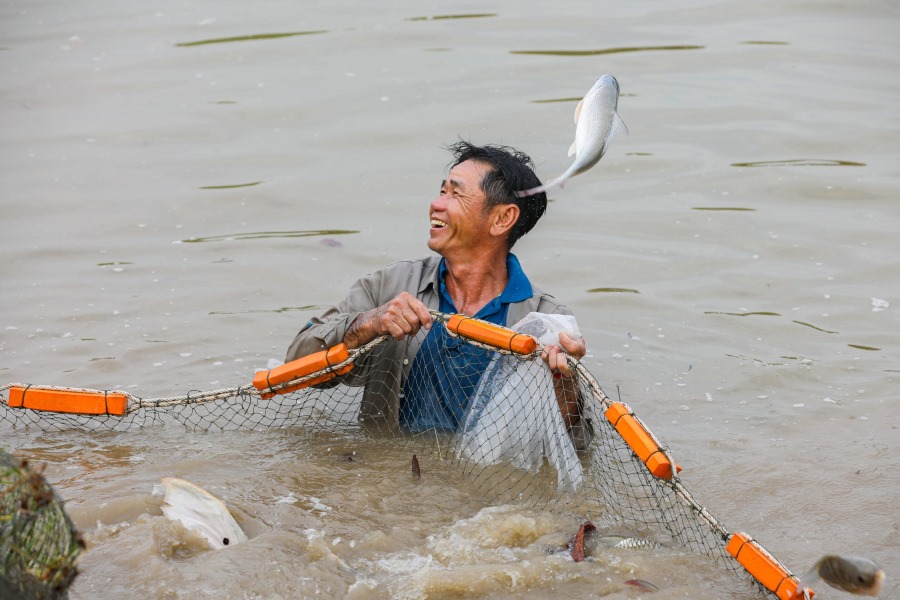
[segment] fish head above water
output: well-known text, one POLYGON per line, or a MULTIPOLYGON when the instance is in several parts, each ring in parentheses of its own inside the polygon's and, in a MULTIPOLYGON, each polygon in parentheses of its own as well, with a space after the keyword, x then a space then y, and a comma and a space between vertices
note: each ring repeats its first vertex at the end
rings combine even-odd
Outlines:
POLYGON ((872 560, 863 557, 828 555, 818 561, 818 573, 822 580, 834 588, 858 595, 876 596, 880 591, 885 574, 872 560))
POLYGON ((230 545, 247 541, 247 537, 230 513, 224 503, 202 488, 185 480, 171 477, 162 478, 162 484, 165 490, 164 502, 161 508, 164 515, 171 520, 181 522, 184 527, 197 533, 207 540, 211 548, 220 549, 230 545))
MULTIPOLYGON (((880 593, 885 574, 874 561, 864 557, 855 556, 825 555, 818 560, 801 578, 798 585, 798 591, 807 589, 814 583, 820 579, 833 588, 857 595, 876 596, 880 593)), ((797 597, 803 596, 800 591, 797 597)))

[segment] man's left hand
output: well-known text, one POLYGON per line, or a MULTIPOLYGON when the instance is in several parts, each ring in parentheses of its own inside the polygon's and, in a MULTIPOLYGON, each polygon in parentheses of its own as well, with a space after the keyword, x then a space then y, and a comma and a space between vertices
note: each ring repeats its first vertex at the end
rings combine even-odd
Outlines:
POLYGON ((559 345, 548 345, 544 347, 542 354, 542 358, 548 366, 554 373, 558 372, 567 377, 571 377, 572 373, 567 360, 567 354, 579 360, 586 354, 586 346, 583 338, 576 339, 565 333, 561 333, 559 337, 559 345))

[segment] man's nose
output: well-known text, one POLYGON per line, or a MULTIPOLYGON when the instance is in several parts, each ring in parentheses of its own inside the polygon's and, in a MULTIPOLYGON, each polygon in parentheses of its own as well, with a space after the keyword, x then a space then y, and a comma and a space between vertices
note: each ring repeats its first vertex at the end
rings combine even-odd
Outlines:
POLYGON ((442 192, 440 192, 432 201, 430 205, 431 212, 435 212, 445 210, 447 205, 447 195, 442 192))

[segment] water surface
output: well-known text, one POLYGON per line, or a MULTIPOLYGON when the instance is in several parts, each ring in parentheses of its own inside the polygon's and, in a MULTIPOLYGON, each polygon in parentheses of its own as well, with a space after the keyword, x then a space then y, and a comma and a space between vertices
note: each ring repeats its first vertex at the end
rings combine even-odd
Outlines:
MULTIPOLYGON (((801 571, 825 551, 872 556, 889 573, 884 598, 900 594, 896 498, 900 490, 897 398, 900 300, 897 117, 900 14, 890 2, 760 4, 722 0, 617 4, 510 2, 492 4, 412 3, 157 2, 150 6, 102 1, 85 6, 53 0, 0 6, 2 200, 0 381, 125 389, 147 398, 246 384, 257 370, 280 360, 294 334, 313 314, 341 299, 355 278, 392 261, 426 254, 427 208, 450 157, 441 147, 458 139, 509 144, 531 153, 544 180, 566 170, 575 102, 603 72, 616 75, 623 91, 618 112, 629 127, 598 166, 556 192, 548 213, 515 250, 532 280, 571 306, 588 341, 587 364, 611 395, 620 394, 671 446, 687 486, 730 529, 748 531, 791 568, 801 571)), ((195 433, 157 428, 137 433, 4 432, 2 445, 48 465, 46 473, 91 543, 72 597, 309 597, 635 597, 622 581, 647 578, 662 589, 655 598, 742 597, 710 565, 677 551, 609 557, 577 564, 541 549, 572 534, 582 516, 485 505, 454 473, 424 462, 419 482, 408 477, 408 458, 373 440, 309 437, 298 431, 195 433), (252 539, 246 546, 206 553, 160 515, 159 479, 186 477, 226 500, 252 539), (358 463, 333 459, 356 451, 358 463)))

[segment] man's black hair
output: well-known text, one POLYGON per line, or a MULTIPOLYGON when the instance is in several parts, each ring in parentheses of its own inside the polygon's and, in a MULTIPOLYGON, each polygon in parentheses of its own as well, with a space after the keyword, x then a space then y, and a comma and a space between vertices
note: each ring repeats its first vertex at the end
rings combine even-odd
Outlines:
POLYGON ((514 192, 534 188, 542 184, 534 172, 534 163, 528 155, 511 147, 502 145, 493 145, 477 146, 465 141, 460 141, 446 147, 454 156, 454 160, 450 166, 452 168, 468 160, 476 161, 492 167, 483 177, 481 187, 486 197, 485 209, 501 204, 516 204, 519 208, 520 216, 508 235, 508 247, 512 248, 517 240, 532 229, 546 210, 547 198, 544 192, 523 198, 518 198, 514 192))

